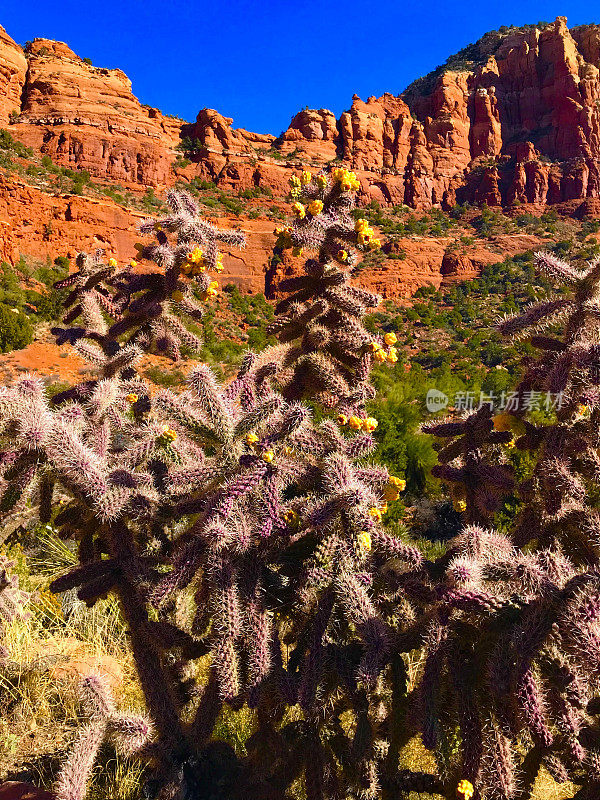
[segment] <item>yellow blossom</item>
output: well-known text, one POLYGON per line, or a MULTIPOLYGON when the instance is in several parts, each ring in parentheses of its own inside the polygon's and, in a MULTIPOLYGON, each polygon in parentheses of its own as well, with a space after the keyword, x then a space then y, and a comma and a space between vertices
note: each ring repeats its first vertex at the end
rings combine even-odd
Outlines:
POLYGON ((267 463, 272 463, 275 457, 273 450, 267 450, 262 453, 262 459, 267 463))
POLYGON ((382 514, 388 513, 387 512, 388 510, 388 506, 386 501, 384 504, 380 506, 380 510, 382 514))
POLYGON ((295 525, 298 521, 298 515, 296 511, 292 509, 285 512, 284 517, 285 522, 289 525, 295 525))
POLYGON ((402 479, 395 476, 390 476, 389 481, 390 485, 396 488, 400 491, 404 491, 406 487, 406 480, 402 479))
POLYGON ((295 215, 300 219, 304 219, 306 215, 306 210, 303 204, 299 202, 295 202, 292 206, 292 210, 295 215))
POLYGON ((302 185, 306 185, 310 183, 312 179, 312 175, 310 171, 306 170, 302 174, 300 178, 300 181, 302 185))
POLYGON ((379 249, 381 246, 381 240, 378 238, 373 238, 369 243, 369 245, 370 249, 375 250, 379 249))
POLYGON ((170 442, 174 442, 177 438, 177 432, 167 426, 163 431, 162 436, 166 441, 170 442))
POLYGON ((134 393, 129 393, 126 397, 126 401, 130 404, 135 404, 138 400, 138 395, 134 393))
POLYGON ((327 183, 327 177, 325 174, 321 174, 316 177, 316 179, 317 185, 322 189, 326 187, 327 183))
POLYGON ((337 256, 338 260, 342 262, 346 262, 348 258, 348 254, 346 250, 342 249, 340 249, 337 254, 337 256))
POLYGON ((256 434, 252 433, 248 433, 245 438, 246 442, 249 446, 253 446, 259 441, 259 437, 256 434))
POLYGON ((363 531, 357 538, 360 549, 369 552, 372 547, 371 534, 367 531, 363 531))
POLYGON ((374 358, 377 362, 381 363, 385 362, 387 357, 386 352, 382 349, 378 349, 374 354, 374 358))
POLYGON ((372 507, 369 511, 370 514, 376 521, 381 522, 382 518, 382 513, 379 508, 375 507, 372 507))
POLYGON ((392 346, 396 344, 397 342, 397 338, 394 332, 389 332, 384 335, 384 341, 387 345, 392 346))
POLYGON ((373 417, 369 417, 364 419, 362 423, 363 429, 366 432, 373 432, 378 426, 378 420, 373 417))
POLYGON ((118 263, 116 259, 114 258, 110 258, 108 262, 108 266, 113 268, 118 266, 118 263))
POLYGON ((467 507, 467 504, 465 500, 459 500, 461 499, 457 500, 454 500, 453 504, 453 508, 455 512, 461 513, 465 511, 467 507))
POLYGON ((137 260, 136 262, 133 258, 129 263, 130 267, 134 268, 137 267, 137 260))
POLYGON ((375 353, 382 348, 380 345, 376 340, 372 340, 369 344, 369 348, 372 353, 375 353))
POLYGON ((322 212, 323 208, 323 202, 317 199, 312 201, 308 206, 309 213, 313 216, 317 216, 322 212))
POLYGON ((396 348, 392 347, 389 351, 387 355, 387 361, 390 363, 395 363, 399 360, 398 359, 396 348))
POLYGON ((358 233, 369 229, 368 220, 364 218, 360 218, 355 221, 354 231, 358 233))
POLYGON ((354 430, 360 430, 362 427, 362 420, 357 416, 351 416, 348 421, 349 427, 354 430))
POLYGON ((348 422, 348 418, 345 414, 341 413, 340 413, 337 418, 338 423, 342 426, 344 426, 349 423, 348 422))
POLYGON ((474 794, 474 788, 472 783, 469 780, 463 779, 458 782, 456 793, 459 800, 471 800, 474 794))
POLYGON ((295 188, 299 188, 301 184, 301 180, 300 180, 299 176, 298 176, 294 174, 289 178, 289 182, 292 187, 295 188))
POLYGON ((294 257, 298 257, 302 256, 303 252, 303 248, 296 246, 292 248, 292 254, 294 257))

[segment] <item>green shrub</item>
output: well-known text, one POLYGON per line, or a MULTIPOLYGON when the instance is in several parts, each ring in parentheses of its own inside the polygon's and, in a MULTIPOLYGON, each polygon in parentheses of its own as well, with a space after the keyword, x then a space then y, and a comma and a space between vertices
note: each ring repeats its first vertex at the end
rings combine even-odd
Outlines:
POLYGON ((0 303, 0 352, 5 353, 25 347, 33 340, 33 328, 28 318, 21 310, 0 303))

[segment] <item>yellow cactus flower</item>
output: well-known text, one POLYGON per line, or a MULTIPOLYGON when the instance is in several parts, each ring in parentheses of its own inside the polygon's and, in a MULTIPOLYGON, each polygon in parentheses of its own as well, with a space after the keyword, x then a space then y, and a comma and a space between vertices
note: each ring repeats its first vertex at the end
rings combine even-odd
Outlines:
POLYGON ((306 215, 306 210, 303 204, 299 202, 295 202, 292 206, 292 210, 295 215, 300 219, 304 219, 306 215))
POLYGON ((325 174, 321 174, 316 177, 316 182, 318 186, 322 189, 326 187, 327 185, 327 177, 325 174))
POLYGON ((262 453, 262 459, 267 463, 272 463, 275 457, 273 450, 267 450, 262 453))
POLYGON ((138 400, 138 395, 134 393, 129 393, 126 397, 126 401, 130 404, 135 404, 138 400))
POLYGON ((310 183, 312 179, 312 175, 310 171, 306 170, 302 174, 300 178, 300 181, 302 185, 306 185, 310 183))
POLYGON ((191 270, 191 274, 195 276, 202 274, 206 271, 206 267, 205 264, 201 263, 193 266, 191 270))
POLYGON ((374 354, 374 359, 379 363, 383 363, 386 361, 387 357, 386 353, 383 349, 379 348, 374 354))
POLYGON ((308 206, 309 213, 313 216, 317 216, 322 212, 324 203, 320 200, 313 200, 308 206))
POLYGON ((196 247, 186 255, 186 259, 188 262, 196 264, 201 262, 203 258, 203 252, 201 248, 196 247))
POLYGON ((376 250, 380 248, 381 246, 381 240, 378 238, 370 239, 369 246, 371 250, 376 250))
POLYGON ((211 281, 209 285, 210 288, 218 289, 218 281, 214 280, 216 281, 211 281))
POLYGON ((398 359, 397 353, 395 349, 396 348, 391 348, 388 354, 387 355, 387 361, 390 363, 397 363, 398 359))
POLYGON ((377 341, 373 340, 368 344, 369 350, 373 353, 375 353, 382 348, 380 345, 377 341))
POLYGON ((295 525, 298 521, 299 517, 296 511, 292 509, 285 512, 284 517, 285 522, 289 525, 295 525))
POLYGON ((378 426, 378 422, 376 418, 372 417, 367 417, 369 418, 364 419, 362 423, 363 429, 366 432, 373 432, 378 426))
POLYGON ((295 174, 289 178, 289 182, 292 187, 294 188, 298 188, 301 186, 301 182, 300 177, 295 174))
POLYGON ((396 344, 397 342, 397 338, 394 332, 389 332, 384 335, 384 341, 388 346, 392 346, 396 344))
POLYGON ((388 512, 388 507, 387 502, 384 502, 384 504, 380 506, 380 510, 382 514, 382 515, 388 512))
POLYGON ((404 491, 406 488, 406 480, 399 478, 395 476, 389 476, 389 484, 400 491, 404 491))
POLYGON ((369 511, 370 514, 376 521, 381 522, 382 518, 382 513, 380 509, 376 507, 372 507, 369 511))
POLYGON ((296 247, 296 246, 292 248, 292 254, 294 257, 298 257, 302 256, 303 252, 303 248, 301 247, 296 247))
POLYGON ((129 261, 129 266, 133 268, 137 267, 137 261, 133 259, 129 261))
POLYGON ((180 302, 182 301, 184 296, 182 291, 178 290, 175 290, 172 294, 172 299, 176 302, 180 302))
POLYGON ((256 434, 252 433, 248 433, 245 438, 246 443, 250 446, 254 446, 259 440, 259 438, 256 434))
POLYGON ((114 268, 118 266, 118 263, 116 259, 114 258, 110 258, 108 262, 108 266, 112 268, 114 268))
POLYGON ((355 227, 354 225, 355 232, 359 233, 369 229, 369 224, 367 219, 363 218, 360 218, 355 221, 355 227))
POLYGON ((340 249, 337 254, 337 258, 339 261, 343 263, 347 262, 348 258, 348 254, 346 250, 342 249, 340 249))
POLYGON ((340 413, 337 418, 338 423, 342 426, 344 426, 348 424, 348 418, 345 414, 341 413, 340 413))
POLYGON ((474 788, 472 783, 469 780, 463 779, 459 781, 457 786, 456 793, 459 800, 471 800, 474 794, 474 788))
POLYGON ((466 501, 461 499, 454 500, 453 507, 453 508, 455 512, 461 513, 465 511, 467 507, 467 505, 466 501))
POLYGON ((357 538, 359 548, 363 551, 371 552, 372 546, 371 534, 367 531, 362 531, 357 538))
POLYGON ((174 442, 177 438, 177 432, 167 426, 163 431, 162 438, 169 442, 174 442))
POLYGON ((348 421, 349 427, 354 430, 360 430, 362 427, 362 419, 356 416, 351 416, 348 421))
POLYGON ((584 415, 588 412, 589 408, 586 404, 579 404, 577 409, 579 414, 584 415))

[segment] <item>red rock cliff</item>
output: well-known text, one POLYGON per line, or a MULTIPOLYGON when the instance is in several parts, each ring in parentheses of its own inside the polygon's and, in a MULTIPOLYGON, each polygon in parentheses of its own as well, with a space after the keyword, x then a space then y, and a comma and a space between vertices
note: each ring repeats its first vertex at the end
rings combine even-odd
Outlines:
POLYGON ((203 108, 194 123, 185 123, 141 104, 132 93, 130 80, 119 70, 104 69, 87 64, 62 43, 36 39, 24 53, 0 27, 0 122, 18 139, 48 155, 57 163, 87 170, 94 176, 134 187, 170 185, 177 179, 173 167, 176 145, 184 138, 198 141, 184 175, 209 177, 225 188, 240 189, 263 185, 283 192, 291 170, 306 162, 318 166, 339 158, 356 170, 361 181, 363 199, 375 198, 384 203, 404 203, 419 208, 464 201, 509 204, 515 201, 546 204, 600 197, 600 25, 590 25, 569 29, 562 16, 545 28, 508 29, 487 34, 430 76, 415 82, 401 97, 388 94, 363 101, 355 95, 351 107, 338 118, 327 109, 299 111, 279 138, 232 128, 232 121, 213 110, 203 108))

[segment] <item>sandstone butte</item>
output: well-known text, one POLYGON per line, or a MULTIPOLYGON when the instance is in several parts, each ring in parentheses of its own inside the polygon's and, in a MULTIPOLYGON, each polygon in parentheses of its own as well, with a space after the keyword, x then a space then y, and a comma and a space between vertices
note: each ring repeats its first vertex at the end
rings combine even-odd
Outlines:
MULTIPOLYGON (((121 70, 90 66, 63 43, 37 38, 23 49, 0 27, 0 127, 8 129, 12 136, 59 165, 86 170, 96 179, 141 192, 152 186, 159 194, 177 180, 205 177, 226 191, 268 186, 277 197, 285 194, 291 173, 304 166, 318 169, 335 160, 355 170, 361 182, 360 203, 375 199, 383 205, 405 204, 419 210, 465 202, 504 206, 517 202, 541 211, 548 204, 578 215, 598 215, 600 206, 600 25, 586 25, 568 29, 565 17, 559 17, 549 26, 491 32, 398 95, 353 99, 351 107, 338 118, 329 110, 302 109, 279 137, 232 128, 232 120, 211 109, 202 109, 192 124, 141 104, 132 93, 131 82, 121 70), (181 140, 197 140, 186 169, 173 169, 181 140)), ((140 216, 107 200, 47 194, 11 176, 0 177, 0 257, 13 262, 19 253, 46 257, 100 246, 120 258, 130 258, 140 216)), ((447 253, 444 239, 408 239, 398 244, 406 253, 405 261, 389 260, 366 276, 371 285, 389 297, 406 296, 426 281, 438 283, 444 275, 468 276, 487 263, 524 248, 521 236, 459 256, 447 253)), ((240 224, 248 233, 249 245, 245 252, 227 255, 225 278, 252 292, 274 287, 282 274, 293 272, 293 263, 285 262, 274 275, 267 270, 274 223, 263 219, 229 220, 222 224, 240 224)))

